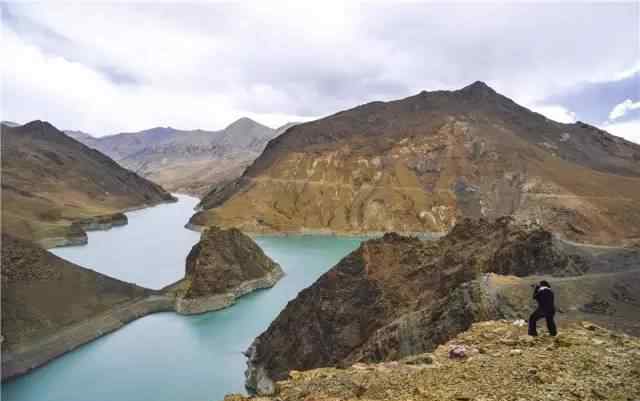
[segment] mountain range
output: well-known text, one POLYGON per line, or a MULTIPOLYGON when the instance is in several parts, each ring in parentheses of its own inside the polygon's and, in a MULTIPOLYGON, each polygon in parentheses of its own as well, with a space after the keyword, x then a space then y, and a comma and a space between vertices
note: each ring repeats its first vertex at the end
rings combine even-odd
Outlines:
POLYGON ((202 210, 191 218, 191 227, 209 226, 236 227, 248 232, 307 232, 364 233, 388 231, 445 233, 462 218, 494 218, 511 214, 521 221, 536 222, 569 239, 602 243, 633 240, 640 236, 640 146, 581 122, 566 124, 553 121, 518 104, 479 81, 459 90, 424 92, 398 101, 368 103, 318 120, 297 125, 269 142, 264 151, 237 180, 216 187, 201 202, 202 210))
POLYGON ((262 151, 268 141, 288 128, 293 124, 288 124, 275 130, 247 118, 240 118, 221 131, 192 130, 188 131, 175 129, 170 127, 159 127, 137 132, 117 134, 98 138, 81 131, 64 131, 71 137, 109 156, 125 167, 161 185, 171 192, 183 192, 198 196, 204 195, 212 185, 234 179, 241 175, 244 170, 262 151))

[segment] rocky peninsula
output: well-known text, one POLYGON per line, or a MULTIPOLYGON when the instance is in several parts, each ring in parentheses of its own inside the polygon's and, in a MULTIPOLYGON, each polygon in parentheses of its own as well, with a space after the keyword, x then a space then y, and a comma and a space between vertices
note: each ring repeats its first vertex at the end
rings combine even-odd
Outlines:
POLYGON ((139 304, 156 292, 124 282, 76 265, 54 255, 31 242, 3 234, 2 239, 2 366, 2 379, 22 374, 99 336, 120 327, 126 322, 149 312, 146 308, 140 308, 139 304), (134 303, 139 306, 131 308, 134 303))
POLYGON ((284 274, 280 266, 268 257, 251 238, 235 228, 224 230, 214 227, 203 230, 200 241, 192 249, 187 257, 186 266, 186 275, 184 281, 177 286, 176 311, 182 314, 196 314, 225 308, 235 303, 236 299, 255 290, 272 287, 284 274))
MULTIPOLYGON (((203 313, 231 306, 237 298, 252 291, 273 286, 284 274, 279 265, 266 256, 255 242, 237 230, 208 229, 203 232, 201 241, 195 245, 187 258, 185 278, 161 290, 152 290, 118 280, 74 264, 56 256, 32 242, 2 234, 2 381, 21 375, 82 345, 122 327, 129 322, 152 313, 174 311, 183 314, 203 313)), ((115 217, 111 219, 85 222, 92 227, 119 220, 115 217)))
POLYGON ((357 363, 374 363, 397 360, 430 351, 471 327, 474 322, 499 319, 526 319, 532 310, 530 285, 544 277, 550 277, 557 295, 561 322, 588 318, 617 329, 639 333, 640 306, 636 294, 640 292, 639 252, 633 249, 612 250, 595 254, 562 242, 538 225, 522 225, 507 217, 491 222, 484 220, 465 220, 456 225, 448 235, 436 241, 427 241, 391 234, 364 243, 291 301, 265 332, 258 337, 248 350, 247 386, 261 394, 274 392, 274 381, 285 380, 291 370, 305 370, 323 367, 347 367, 357 363))

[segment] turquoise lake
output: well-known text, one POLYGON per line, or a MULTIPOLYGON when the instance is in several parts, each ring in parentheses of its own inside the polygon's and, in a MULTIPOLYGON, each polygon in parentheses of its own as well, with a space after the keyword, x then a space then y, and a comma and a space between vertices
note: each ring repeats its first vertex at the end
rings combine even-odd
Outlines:
MULTIPOLYGON (((263 332, 289 301, 347 254, 358 247, 363 237, 299 236, 277 237, 265 236, 255 238, 264 251, 282 266, 287 275, 271 289, 259 291, 241 298, 237 304, 224 310, 195 316, 181 316, 174 313, 160 313, 143 317, 112 333, 83 346, 24 376, 2 385, 2 401, 218 401, 229 392, 244 392, 245 358, 242 354, 257 335, 263 332)), ((153 288, 160 288, 181 278, 184 273, 184 260, 191 246, 197 242, 199 234, 183 228, 197 202, 196 198, 179 195, 180 202, 128 213, 129 225, 107 231, 89 233, 89 245, 55 249, 54 253, 73 262, 120 279, 153 288)))

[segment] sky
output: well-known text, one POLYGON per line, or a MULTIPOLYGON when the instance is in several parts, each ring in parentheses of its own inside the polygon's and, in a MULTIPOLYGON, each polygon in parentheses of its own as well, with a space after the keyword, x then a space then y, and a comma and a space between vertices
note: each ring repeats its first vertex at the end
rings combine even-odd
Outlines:
POLYGON ((369 101, 398 99, 426 90, 458 89, 479 79, 521 104, 560 122, 584 121, 640 144, 640 3, 561 3, 461 4, 413 3, 271 2, 192 3, 93 3, 0 3, 2 56, 0 67, 2 90, 1 119, 23 123, 36 119, 47 120, 59 128, 81 130, 97 136, 167 126, 182 129, 221 129, 243 115, 273 127, 292 121, 303 121, 325 116, 369 101))

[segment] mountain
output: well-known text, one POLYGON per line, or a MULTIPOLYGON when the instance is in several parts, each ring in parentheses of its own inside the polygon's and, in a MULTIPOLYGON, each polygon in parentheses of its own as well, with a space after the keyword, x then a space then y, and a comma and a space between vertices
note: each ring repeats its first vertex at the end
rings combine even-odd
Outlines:
MULTIPOLYGON (((2 378, 18 375, 41 363, 35 361, 51 359, 46 354, 58 351, 53 347, 41 349, 29 359, 30 347, 37 349, 38 342, 48 339, 56 341, 55 337, 64 329, 85 322, 129 301, 150 295, 152 291, 117 280, 71 263, 54 255, 29 241, 21 240, 3 233, 2 238, 2 378)), ((80 337, 65 339, 66 352, 74 348, 78 341, 83 342, 80 337)), ((95 338, 95 332, 109 332, 106 328, 88 329, 95 338)), ((118 317, 111 317, 111 324, 117 321, 118 317)))
POLYGON ((640 383, 637 379, 638 371, 637 350, 640 346, 640 339, 587 322, 564 326, 559 337, 539 337, 534 339, 526 335, 526 328, 512 321, 488 321, 472 325, 470 329, 437 348, 434 352, 421 354, 395 361, 382 363, 357 363, 344 369, 324 368, 305 371, 292 371, 289 377, 278 383, 273 397, 249 397, 239 394, 227 395, 223 401, 334 401, 338 400, 431 401, 454 401, 553 400, 557 401, 588 400, 635 400, 640 398, 640 383))
POLYGON ((9 121, 1 121, 0 124, 9 127, 17 127, 21 125, 15 122, 9 121))
POLYGON ((185 131, 167 127, 158 127, 138 132, 125 133, 97 138, 82 136, 72 131, 68 131, 69 135, 111 157, 123 166, 159 184, 173 192, 184 192, 200 196, 206 193, 212 185, 236 178, 241 175, 244 170, 260 153, 268 141, 279 132, 247 118, 241 118, 220 131, 209 131, 199 130, 185 131))
POLYGON ((636 335, 640 333, 640 300, 636 294, 640 293, 640 248, 607 249, 578 247, 561 241, 539 226, 518 224, 511 216, 492 221, 466 219, 457 224, 448 235, 434 242, 392 233, 365 242, 292 300, 266 330, 253 343, 248 351, 247 386, 261 393, 270 393, 273 388, 272 380, 285 380, 289 372, 324 367, 344 367, 361 362, 369 363, 391 361, 431 351, 478 321, 505 319, 526 319, 533 310, 531 285, 546 277, 555 292, 558 311, 557 319, 562 324, 588 319, 636 335))
POLYGON ((446 232, 464 217, 487 218, 512 215, 523 221, 534 221, 573 240, 606 243, 640 238, 640 146, 583 123, 563 124, 548 119, 519 105, 479 81, 460 90, 425 92, 398 101, 369 103, 316 121, 296 125, 269 142, 264 151, 238 180, 216 187, 202 202, 205 209, 191 218, 191 226, 237 227, 247 232, 298 232, 313 231, 343 233, 392 232, 446 232))
POLYGON ((110 158, 69 137, 47 122, 34 121, 15 128, 2 126, 1 136, 2 146, 2 232, 21 238, 36 241, 47 247, 57 245, 87 241, 84 228, 104 228, 109 225, 126 223, 126 217, 120 213, 131 208, 137 208, 176 200, 159 186, 121 167, 110 158))

